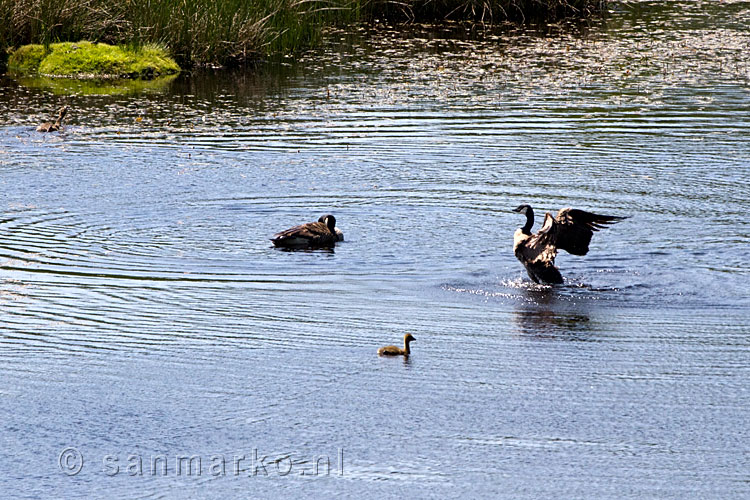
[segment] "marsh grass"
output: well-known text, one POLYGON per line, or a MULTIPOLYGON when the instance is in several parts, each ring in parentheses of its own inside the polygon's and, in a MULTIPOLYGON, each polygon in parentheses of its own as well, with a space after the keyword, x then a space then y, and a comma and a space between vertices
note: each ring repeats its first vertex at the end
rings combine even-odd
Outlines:
POLYGON ((553 18, 565 15, 586 16, 603 8, 604 0, 211 0, 14 0, 0 0, 0 49, 34 43, 48 47, 52 42, 86 40, 137 46, 153 43, 166 46, 181 66, 202 65, 223 65, 250 61, 269 54, 287 53, 316 44, 325 26, 342 25, 386 17, 396 21, 432 21, 446 19, 487 23, 500 22, 508 19, 553 18))
POLYGON ((481 23, 486 25, 506 21, 521 21, 554 20, 566 17, 586 18, 604 11, 606 7, 607 0, 410 0, 372 0, 367 10, 370 15, 391 19, 421 22, 447 20, 481 23))

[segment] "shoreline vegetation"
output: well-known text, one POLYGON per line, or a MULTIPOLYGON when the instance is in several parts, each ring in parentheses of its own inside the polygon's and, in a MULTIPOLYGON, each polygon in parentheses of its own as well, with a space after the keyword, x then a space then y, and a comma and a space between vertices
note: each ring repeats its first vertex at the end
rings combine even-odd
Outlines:
POLYGON ((250 63, 272 55, 293 53, 316 44, 325 28, 366 22, 378 19, 400 22, 438 22, 442 20, 461 21, 490 25, 507 21, 554 20, 566 17, 587 18, 601 13, 606 7, 606 0, 335 0, 216 0, 126 0, 115 2, 108 0, 0 0, 0 69, 4 66, 11 51, 25 45, 36 44, 46 51, 59 42, 74 42, 80 44, 80 40, 105 43, 138 50, 143 47, 161 46, 184 68, 229 66, 250 63))

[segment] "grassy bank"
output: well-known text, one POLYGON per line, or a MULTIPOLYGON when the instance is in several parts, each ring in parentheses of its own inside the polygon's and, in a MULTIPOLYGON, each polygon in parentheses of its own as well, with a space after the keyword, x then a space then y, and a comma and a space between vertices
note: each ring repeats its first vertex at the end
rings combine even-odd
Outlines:
POLYGON ((585 17, 597 12, 603 6, 604 0, 289 0, 125 0, 114 2, 110 0, 0 0, 0 48, 4 54, 7 48, 34 43, 47 46, 53 42, 87 40, 116 44, 146 45, 157 44, 166 46, 181 66, 202 65, 223 65, 249 61, 272 53, 288 53, 316 43, 324 26, 347 24, 385 17, 398 21, 430 21, 446 19, 493 23, 509 19, 554 18, 571 15, 585 17))

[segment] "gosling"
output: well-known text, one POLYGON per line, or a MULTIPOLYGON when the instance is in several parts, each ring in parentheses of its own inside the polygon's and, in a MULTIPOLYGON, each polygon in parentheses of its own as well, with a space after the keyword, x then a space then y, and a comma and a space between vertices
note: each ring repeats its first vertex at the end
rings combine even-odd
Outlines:
POLYGON ((41 132, 50 132, 57 131, 62 129, 62 121, 66 114, 68 109, 67 105, 61 108, 58 113, 58 116, 55 122, 46 122, 39 125, 36 129, 36 131, 41 132))
POLYGON ((410 343, 415 340, 411 333, 407 333, 404 337, 404 348, 402 349, 396 346, 392 345, 381 347, 378 351, 378 356, 403 356, 408 357, 410 354, 410 343))

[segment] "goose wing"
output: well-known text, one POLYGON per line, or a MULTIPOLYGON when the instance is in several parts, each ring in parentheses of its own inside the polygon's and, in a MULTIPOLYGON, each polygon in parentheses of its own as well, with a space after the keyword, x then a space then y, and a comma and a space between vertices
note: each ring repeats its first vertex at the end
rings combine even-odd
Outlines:
POLYGON ((533 264, 553 263, 557 253, 557 248, 552 242, 549 233, 554 222, 551 214, 546 214, 542 229, 536 234, 529 236, 525 236, 518 231, 517 234, 518 241, 516 243, 516 256, 525 264, 533 264))
POLYGON ((565 208, 559 211, 556 217, 546 213, 543 227, 537 235, 541 245, 547 247, 553 247, 564 250, 574 255, 584 255, 588 253, 590 243, 593 233, 625 218, 625 217, 601 215, 577 209, 565 208))
POLYGON ((542 230, 538 233, 534 235, 523 234, 521 229, 516 231, 514 247, 514 251, 516 256, 522 263, 526 269, 529 276, 534 282, 555 283, 563 283, 563 279, 554 263, 557 252, 556 246, 550 243, 547 235, 552 223, 552 216, 547 213, 542 230))
POLYGON ((330 241, 336 241, 326 224, 322 222, 312 222, 293 227, 275 234, 272 240, 274 244, 278 246, 283 244, 302 245, 307 244, 311 245, 324 244, 330 241))

